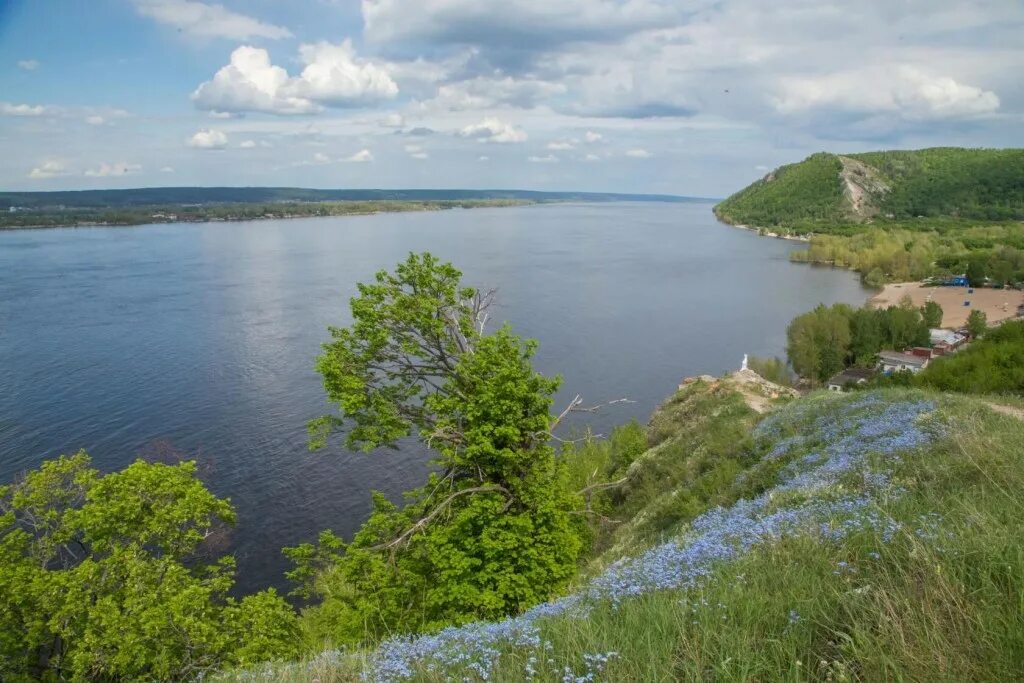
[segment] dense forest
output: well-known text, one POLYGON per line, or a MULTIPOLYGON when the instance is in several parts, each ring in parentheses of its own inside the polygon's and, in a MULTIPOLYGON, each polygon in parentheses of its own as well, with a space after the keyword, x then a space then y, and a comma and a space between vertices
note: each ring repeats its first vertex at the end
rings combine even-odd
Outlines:
POLYGON ((933 148, 913 151, 884 151, 844 155, 817 153, 800 162, 781 167, 716 205, 716 214, 726 222, 763 227, 781 228, 794 233, 850 232, 856 225, 870 221, 880 222, 948 218, 971 221, 1024 220, 1024 149, 985 149, 933 148))

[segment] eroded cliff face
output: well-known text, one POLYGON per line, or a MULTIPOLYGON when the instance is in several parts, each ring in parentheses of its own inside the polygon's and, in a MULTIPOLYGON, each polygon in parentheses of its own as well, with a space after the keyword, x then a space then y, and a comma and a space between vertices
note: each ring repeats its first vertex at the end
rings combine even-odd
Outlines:
POLYGON ((878 170, 860 161, 844 156, 837 156, 842 165, 839 176, 843 189, 844 202, 850 217, 856 220, 864 220, 872 218, 879 213, 878 205, 881 199, 891 191, 891 186, 878 170))

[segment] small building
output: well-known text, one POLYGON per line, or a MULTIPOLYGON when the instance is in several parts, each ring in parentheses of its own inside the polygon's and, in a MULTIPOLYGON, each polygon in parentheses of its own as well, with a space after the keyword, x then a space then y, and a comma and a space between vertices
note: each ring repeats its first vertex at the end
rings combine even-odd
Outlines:
POLYGON ((879 368, 882 373, 886 374, 890 374, 894 372, 905 371, 916 373, 924 369, 928 364, 930 360, 930 353, 928 356, 894 351, 881 351, 879 354, 879 368))
POLYGON ((929 329, 930 341, 934 355, 946 355, 960 349, 967 341, 967 336, 951 330, 941 329, 929 329))
POLYGON ((871 368, 849 368, 837 374, 828 380, 827 384, 828 390, 832 391, 841 392, 852 386, 863 384, 874 377, 877 374, 875 369, 871 368))

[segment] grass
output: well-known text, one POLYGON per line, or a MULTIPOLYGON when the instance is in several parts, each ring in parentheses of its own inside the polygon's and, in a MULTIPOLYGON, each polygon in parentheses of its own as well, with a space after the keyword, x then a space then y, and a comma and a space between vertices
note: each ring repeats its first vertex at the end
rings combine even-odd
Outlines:
MULTIPOLYGON (((590 595, 558 609, 545 607, 511 638, 486 640, 495 625, 457 633, 465 645, 441 665, 430 660, 453 640, 427 641, 426 655, 409 660, 410 681, 481 680, 500 681, 688 681, 1021 680, 1024 675, 1024 552, 1018 534, 1024 522, 1024 422, 992 412, 972 398, 895 389, 849 397, 819 394, 788 404, 751 430, 754 419, 741 413, 728 395, 715 397, 706 385, 670 402, 650 430, 654 446, 626 468, 648 467, 674 477, 681 512, 665 517, 668 483, 649 480, 635 490, 645 501, 634 514, 633 560, 611 565, 619 546, 610 546, 596 563, 607 569, 582 578, 573 595, 590 595), (730 461, 737 474, 703 488, 699 462, 711 452, 730 461), (708 538, 727 538, 733 549, 705 563, 708 538), (743 436, 726 447, 727 417, 742 425, 743 436), (708 571, 665 577, 662 569, 686 564, 708 571), (672 564, 650 562, 669 546, 672 564), (693 501, 703 501, 702 515, 692 515, 693 501), (638 519, 663 519, 650 530, 638 519), (670 536, 676 544, 657 544, 670 536)), ((300 663, 229 675, 233 680, 349 681, 393 670, 381 669, 381 653, 328 653, 300 663)))

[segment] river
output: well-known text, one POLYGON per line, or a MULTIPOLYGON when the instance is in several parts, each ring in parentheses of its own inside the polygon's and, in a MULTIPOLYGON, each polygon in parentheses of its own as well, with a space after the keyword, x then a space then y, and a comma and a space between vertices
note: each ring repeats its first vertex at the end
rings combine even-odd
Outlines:
POLYGON ((737 369, 744 354, 783 355, 787 321, 819 303, 862 303, 869 294, 851 272, 788 263, 788 254, 802 245, 724 226, 714 219, 710 204, 612 203, 536 205, 522 207, 247 222, 0 232, 0 483, 55 456, 85 448, 102 471, 123 467, 140 455, 163 458, 174 452, 199 457, 210 488, 233 501, 240 519, 227 542, 238 558, 241 589, 283 585, 281 547, 312 539, 324 527, 348 537, 367 515, 371 488, 393 496, 423 480, 426 455, 416 447, 368 454, 346 453, 338 444, 312 455, 306 448, 305 421, 330 410, 313 365, 328 325, 345 325, 355 284, 402 260, 411 251, 428 250, 463 269, 466 283, 499 290, 496 318, 540 342, 536 366, 564 377, 559 406, 578 393, 594 403, 625 397, 636 402, 572 421, 568 428, 602 430, 633 417, 644 421, 684 376, 737 369))

